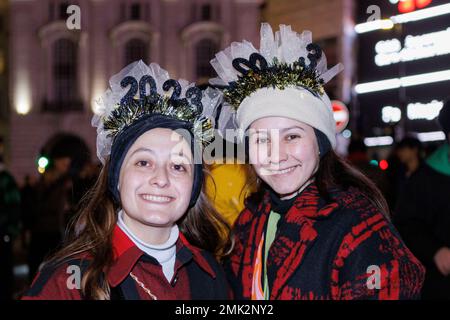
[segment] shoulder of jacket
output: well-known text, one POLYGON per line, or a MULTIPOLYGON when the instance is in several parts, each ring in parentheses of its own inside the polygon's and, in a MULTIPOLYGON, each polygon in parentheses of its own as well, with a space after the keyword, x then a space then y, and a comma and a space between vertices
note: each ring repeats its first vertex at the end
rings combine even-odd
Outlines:
POLYGON ((77 284, 76 277, 81 281, 83 274, 89 266, 90 260, 80 257, 69 258, 57 264, 51 263, 45 264, 36 276, 27 292, 26 292, 24 296, 29 298, 38 297, 42 294, 46 287, 53 290, 58 291, 73 290, 71 284, 77 284))

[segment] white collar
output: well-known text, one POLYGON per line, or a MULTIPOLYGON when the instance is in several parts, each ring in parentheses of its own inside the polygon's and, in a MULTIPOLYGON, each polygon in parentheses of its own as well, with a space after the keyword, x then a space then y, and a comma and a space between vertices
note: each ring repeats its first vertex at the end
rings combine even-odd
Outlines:
POLYGON ((149 255, 153 257, 161 264, 162 264, 174 257, 176 253, 176 243, 179 237, 179 229, 176 224, 172 227, 169 238, 165 243, 158 245, 149 244, 144 242, 135 235, 126 225, 123 220, 123 210, 118 211, 118 220, 117 224, 134 243, 140 249, 149 255))

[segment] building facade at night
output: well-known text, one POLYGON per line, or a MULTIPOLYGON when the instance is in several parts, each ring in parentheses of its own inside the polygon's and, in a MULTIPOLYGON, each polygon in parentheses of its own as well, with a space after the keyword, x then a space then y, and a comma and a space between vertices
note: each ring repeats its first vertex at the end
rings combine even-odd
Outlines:
POLYGON ((96 133, 90 124, 96 100, 106 90, 109 77, 121 70, 128 63, 140 59, 147 63, 157 62, 173 76, 204 84, 213 72, 209 62, 215 53, 234 40, 240 41, 244 39, 255 42, 259 39, 262 0, 138 0, 134 1, 116 0, 75 0, 71 1, 49 0, 11 0, 10 4, 9 77, 11 107, 9 125, 9 135, 11 170, 20 183, 26 174, 37 175, 36 160, 42 149, 56 136, 63 134, 75 136, 85 142, 95 160, 95 143, 96 133))
POLYGON ((351 0, 330 0, 326 1, 308 0, 295 1, 287 0, 266 0, 263 11, 263 20, 269 22, 274 29, 278 29, 278 25, 282 24, 291 25, 293 30, 300 32, 304 30, 312 31, 313 41, 319 44, 325 52, 329 67, 333 66, 339 62, 344 63, 344 70, 335 78, 327 84, 326 89, 331 98, 340 100, 347 104, 351 99, 351 95, 352 77, 354 73, 356 53, 354 46, 355 34, 353 29, 354 23, 355 1, 351 0))
MULTIPOLYGON (((5 141, 8 130, 9 107, 8 100, 8 65, 7 61, 8 55, 8 19, 9 15, 8 2, 7 0, 2 0, 0 3, 0 135, 5 141)), ((7 146, 5 146, 5 150, 2 151, 7 153, 7 146)))

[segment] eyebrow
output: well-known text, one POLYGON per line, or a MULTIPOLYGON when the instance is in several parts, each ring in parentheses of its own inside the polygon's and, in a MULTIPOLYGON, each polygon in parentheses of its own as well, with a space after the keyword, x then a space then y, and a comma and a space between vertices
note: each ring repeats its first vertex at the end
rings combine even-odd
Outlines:
POLYGON ((147 148, 142 147, 140 148, 139 148, 133 151, 131 155, 133 155, 138 152, 148 152, 153 154, 155 153, 154 150, 147 148))
POLYGON ((173 156, 176 156, 184 158, 190 163, 191 161, 191 159, 184 154, 180 154, 180 153, 175 152, 170 154, 173 156))
MULTIPOLYGON (((155 154, 155 151, 149 148, 141 147, 132 152, 133 153, 129 156, 132 156, 137 153, 140 152, 148 152, 154 154, 155 154)), ((171 152, 171 156, 176 156, 184 158, 190 163, 191 161, 191 159, 185 155, 177 152, 173 152, 172 154, 171 152)))
POLYGON ((284 128, 279 131, 283 132, 288 131, 292 129, 302 129, 300 130, 305 131, 305 129, 299 126, 292 126, 294 127, 284 128))
MULTIPOLYGON (((280 133, 285 133, 283 132, 288 131, 292 129, 299 129, 303 131, 305 131, 305 129, 299 126, 294 126, 292 127, 280 129, 280 133)), ((256 132, 254 133, 266 133, 271 132, 269 131, 274 129, 256 129, 256 132)))

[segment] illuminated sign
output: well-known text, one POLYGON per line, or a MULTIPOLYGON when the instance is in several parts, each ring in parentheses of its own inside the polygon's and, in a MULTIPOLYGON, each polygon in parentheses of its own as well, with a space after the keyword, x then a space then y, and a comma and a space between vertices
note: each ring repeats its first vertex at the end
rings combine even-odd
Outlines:
POLYGON ((364 144, 369 147, 382 146, 392 145, 394 140, 393 139, 391 136, 380 136, 376 137, 368 137, 364 139, 364 144))
POLYGON ((379 66, 383 66, 398 63, 401 61, 412 61, 450 53, 450 32, 450 27, 445 30, 416 36, 409 35, 405 37, 403 48, 399 39, 393 39, 380 41, 376 43, 375 48, 376 53, 375 60, 375 64, 379 66))
POLYGON ((420 74, 398 78, 386 79, 372 82, 356 84, 355 89, 356 93, 361 94, 373 92, 393 89, 397 89, 401 87, 406 87, 419 85, 450 80, 450 69, 446 70, 420 74))
POLYGON ((438 141, 445 140, 445 135, 443 131, 435 131, 431 132, 422 132, 417 134, 418 139, 423 142, 434 141, 438 141))
POLYGON ((354 85, 355 100, 352 104, 356 111, 354 127, 358 133, 367 138, 364 142, 368 147, 389 146, 406 134, 412 134, 424 141, 438 141, 444 139, 436 120, 443 105, 444 99, 449 95, 450 75, 450 0, 436 0, 429 3, 412 1, 413 10, 397 10, 398 1, 374 0, 359 0, 357 4, 357 19, 360 23, 355 26, 358 37, 357 81, 354 85), (380 8, 379 17, 375 15, 374 6, 380 8))
POLYGON ((438 115, 444 104, 443 101, 434 100, 429 103, 424 104, 422 103, 411 103, 407 105, 407 115, 408 119, 413 120, 422 119, 431 120, 435 119, 438 115))
POLYGON ((445 15, 450 13, 450 4, 445 4, 436 6, 415 11, 392 16, 388 19, 380 19, 366 22, 355 25, 354 29, 356 33, 360 34, 377 30, 386 29, 392 28, 394 24, 399 24, 422 20, 440 16, 445 15))
MULTIPOLYGON (((432 100, 431 102, 427 103, 409 103, 406 108, 407 110, 407 118, 410 120, 432 120, 438 117, 440 111, 444 105, 443 101, 432 100)), ((388 106, 384 106, 381 110, 381 115, 383 123, 395 123, 401 120, 402 113, 399 107, 388 106)))
POLYGON ((388 106, 386 106, 382 108, 382 118, 383 122, 388 123, 393 123, 397 122, 401 120, 401 109, 396 107, 388 106))

